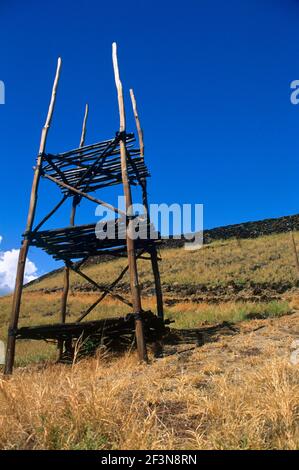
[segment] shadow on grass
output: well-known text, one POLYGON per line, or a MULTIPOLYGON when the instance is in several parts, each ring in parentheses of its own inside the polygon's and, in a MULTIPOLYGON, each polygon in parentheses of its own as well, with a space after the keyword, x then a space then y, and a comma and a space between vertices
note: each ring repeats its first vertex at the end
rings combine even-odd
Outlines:
POLYGON ((202 346, 207 343, 218 341, 220 336, 235 335, 241 330, 232 323, 225 321, 224 322, 208 327, 188 329, 169 329, 169 331, 158 344, 154 345, 154 353, 155 357, 159 357, 176 354, 180 354, 202 346), (190 348, 181 350, 178 347, 184 345, 194 345, 190 348))

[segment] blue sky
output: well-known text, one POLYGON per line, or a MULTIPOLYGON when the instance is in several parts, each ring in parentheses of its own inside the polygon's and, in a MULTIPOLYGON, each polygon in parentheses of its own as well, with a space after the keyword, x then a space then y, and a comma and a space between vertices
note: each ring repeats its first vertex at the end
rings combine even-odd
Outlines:
MULTIPOLYGON (((146 145, 146 159, 152 174, 149 184, 150 200, 157 203, 204 203, 204 227, 209 227, 294 213, 298 212, 299 106, 290 104, 290 82, 299 78, 299 2, 295 0, 238 0, 133 1, 120 2, 55 0, 40 2, 36 0, 0 0, 0 39, 1 47, 0 78, 6 86, 6 105, 0 105, 1 201, 0 234, 3 238, 0 249, 4 252, 19 247, 20 237, 25 225, 32 173, 49 99, 57 59, 60 55, 63 60, 62 73, 53 123, 49 136, 47 150, 54 153, 78 146, 85 101, 91 106, 86 143, 109 139, 118 128, 117 104, 111 59, 111 43, 117 41, 122 80, 125 88, 129 130, 135 130, 130 112, 128 89, 133 86, 138 101, 146 145)), ((37 214, 43 215, 61 195, 55 187, 42 184, 37 214)), ((37 250, 32 250, 30 258, 42 273, 55 266, 53 261, 37 250)), ((78 221, 95 221, 94 206, 83 203, 78 221)), ((68 206, 57 219, 57 225, 64 225, 69 212, 68 206)), ((115 197, 115 193, 102 194, 102 198, 115 197)))

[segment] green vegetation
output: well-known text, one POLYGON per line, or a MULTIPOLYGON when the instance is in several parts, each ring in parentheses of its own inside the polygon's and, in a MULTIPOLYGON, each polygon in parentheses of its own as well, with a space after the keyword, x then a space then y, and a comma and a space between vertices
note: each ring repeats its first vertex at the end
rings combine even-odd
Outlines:
POLYGON ((262 319, 278 317, 290 313, 290 307, 288 302, 282 301, 280 302, 274 301, 267 303, 258 303, 246 302, 240 303, 230 302, 217 304, 215 305, 211 304, 195 305, 192 303, 179 304, 171 309, 167 309, 166 313, 166 317, 175 321, 174 328, 198 328, 204 324, 209 323, 220 323, 225 321, 233 323, 253 319, 262 319))

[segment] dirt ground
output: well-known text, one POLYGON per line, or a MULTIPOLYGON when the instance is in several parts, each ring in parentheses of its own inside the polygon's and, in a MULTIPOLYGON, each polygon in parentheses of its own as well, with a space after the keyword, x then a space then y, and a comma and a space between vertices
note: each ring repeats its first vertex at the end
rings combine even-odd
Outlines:
POLYGON ((244 358, 259 358, 258 365, 260 368, 261 362, 265 362, 276 357, 282 357, 287 360, 294 349, 291 346, 294 340, 299 339, 299 310, 293 310, 291 314, 279 318, 267 319, 259 319, 242 322, 233 325, 227 322, 216 325, 211 325, 207 324, 195 330, 178 330, 178 333, 172 334, 165 338, 164 351, 164 357, 174 354, 180 354, 188 363, 188 358, 192 358, 192 353, 200 356, 202 364, 209 364, 211 360, 218 362, 223 367, 237 367, 238 361, 244 363, 244 358), (272 351, 273 357, 269 357, 269 351, 272 351))

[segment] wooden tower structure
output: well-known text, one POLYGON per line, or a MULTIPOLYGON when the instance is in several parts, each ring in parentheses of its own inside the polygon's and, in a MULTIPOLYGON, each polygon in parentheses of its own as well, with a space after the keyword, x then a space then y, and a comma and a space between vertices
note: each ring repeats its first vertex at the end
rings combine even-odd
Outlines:
POLYGON ((105 320, 105 325, 114 339, 120 331, 127 332, 133 325, 139 360, 147 361, 147 354, 144 331, 144 325, 150 326, 154 315, 143 311, 138 276, 137 258, 149 259, 152 267, 156 295, 157 313, 154 323, 163 326, 163 301, 158 264, 157 247, 158 237, 151 237, 152 227, 150 223, 147 190, 147 179, 149 173, 144 160, 144 142, 134 92, 130 89, 130 94, 140 148, 135 147, 135 137, 133 133, 127 133, 123 89, 119 73, 117 54, 117 45, 112 43, 112 58, 118 101, 120 127, 113 138, 90 145, 86 145, 85 140, 88 109, 86 105, 79 148, 57 154, 46 153, 46 144, 54 110, 61 69, 61 59, 59 58, 48 112, 45 124, 42 130, 39 150, 35 167, 26 227, 20 249, 7 344, 5 374, 11 374, 13 370, 16 340, 24 338, 31 339, 51 339, 57 341, 60 359, 66 350, 71 348, 72 340, 83 333, 86 335, 103 328, 103 321, 82 321, 108 294, 133 308, 129 318, 105 320), (64 283, 62 293, 59 324, 18 328, 21 301, 26 260, 30 245, 40 248, 53 257, 64 262, 64 283), (70 285, 70 271, 73 271, 102 292, 99 297, 74 323, 66 323, 67 302, 70 285), (115 211, 116 217, 113 222, 116 235, 114 239, 98 237, 96 224, 76 225, 75 221, 76 211, 82 198, 115 211), (84 272, 84 264, 88 258, 107 254, 111 256, 127 256, 128 264, 109 288, 104 289, 84 272), (61 190, 61 199, 44 218, 34 226, 39 186, 41 179, 49 180, 61 190), (125 212, 90 194, 112 185, 122 185, 125 203, 125 212), (70 222, 67 227, 48 230, 41 230, 43 226, 65 202, 71 200, 70 222), (145 215, 135 215, 132 207, 131 185, 140 186, 145 215), (129 274, 131 297, 131 302, 112 290, 128 271, 129 274), (146 229, 146 237, 134 239, 133 232, 137 216, 146 229))

